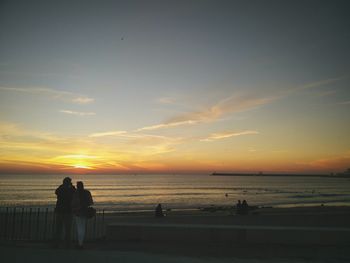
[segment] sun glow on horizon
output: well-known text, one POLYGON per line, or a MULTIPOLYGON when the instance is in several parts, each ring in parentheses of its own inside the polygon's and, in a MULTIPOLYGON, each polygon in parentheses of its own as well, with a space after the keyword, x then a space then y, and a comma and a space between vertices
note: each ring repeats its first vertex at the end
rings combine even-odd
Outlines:
POLYGON ((74 164, 73 167, 79 169, 93 169, 93 168, 88 166, 84 164, 74 164))
POLYGON ((85 154, 68 154, 70 155, 65 155, 59 156, 53 159, 52 161, 59 165, 62 165, 66 167, 72 167, 76 169, 87 170, 92 170, 95 168, 95 164, 91 162, 93 159, 97 159, 97 156, 93 156, 85 154))

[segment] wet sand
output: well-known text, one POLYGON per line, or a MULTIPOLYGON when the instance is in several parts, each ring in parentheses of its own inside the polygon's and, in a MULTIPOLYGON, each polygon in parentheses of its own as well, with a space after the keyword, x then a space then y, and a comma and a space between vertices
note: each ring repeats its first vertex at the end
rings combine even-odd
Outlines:
POLYGON ((199 224, 234 225, 251 225, 274 226, 299 226, 322 227, 350 227, 350 206, 315 206, 313 207, 272 208, 259 208, 250 211, 248 215, 237 215, 235 210, 217 207, 206 210, 168 211, 165 217, 161 218, 155 218, 153 213, 149 212, 141 213, 113 213, 105 215, 106 224, 118 222, 153 223, 172 224, 176 223, 199 224))

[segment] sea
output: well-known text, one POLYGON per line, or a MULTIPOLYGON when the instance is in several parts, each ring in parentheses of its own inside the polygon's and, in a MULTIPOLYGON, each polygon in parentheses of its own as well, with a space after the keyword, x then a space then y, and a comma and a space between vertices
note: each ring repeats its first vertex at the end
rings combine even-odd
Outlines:
MULTIPOLYGON (((322 205, 350 205, 350 178, 308 177, 276 176, 212 176, 205 174, 183 174, 179 175, 175 174, 123 175, 93 175, 71 174, 72 182, 83 181, 85 186, 92 194, 96 208, 112 211, 137 211, 152 210, 160 202, 164 209, 182 210, 203 208, 215 206, 234 206, 238 200, 247 200, 249 205, 260 206, 284 207, 322 205)), ((2 174, 0 178, 0 207, 54 207, 56 201, 55 190, 62 182, 63 178, 68 175, 16 175, 12 174, 8 175, 2 174)))

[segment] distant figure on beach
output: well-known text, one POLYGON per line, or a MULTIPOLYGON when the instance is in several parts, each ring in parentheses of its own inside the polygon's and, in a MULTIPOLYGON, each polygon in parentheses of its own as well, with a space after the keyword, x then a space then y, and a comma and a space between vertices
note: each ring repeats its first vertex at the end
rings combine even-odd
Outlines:
POLYGON ((90 191, 84 189, 84 185, 83 182, 79 181, 77 183, 77 189, 75 193, 74 194, 72 202, 72 209, 75 216, 75 221, 77 229, 78 246, 76 247, 79 249, 83 249, 83 244, 85 236, 86 227, 88 216, 88 207, 92 205, 93 203, 92 195, 91 195, 90 191))
POLYGON ((71 204, 75 190, 75 188, 71 182, 71 178, 65 177, 63 180, 63 184, 58 187, 55 191, 56 197, 57 195, 57 200, 55 210, 56 226, 54 239, 55 243, 55 247, 58 247, 60 242, 63 231, 63 225, 64 227, 64 235, 65 245, 68 249, 70 247, 71 239, 72 212, 71 204))
POLYGON ((163 210, 161 204, 158 204, 155 210, 155 217, 164 217, 163 210))
POLYGON ((241 207, 242 213, 244 215, 248 214, 249 208, 249 206, 246 200, 243 200, 241 207))
POLYGON ((236 214, 241 214, 242 210, 242 205, 241 200, 238 200, 237 204, 236 205, 236 214))

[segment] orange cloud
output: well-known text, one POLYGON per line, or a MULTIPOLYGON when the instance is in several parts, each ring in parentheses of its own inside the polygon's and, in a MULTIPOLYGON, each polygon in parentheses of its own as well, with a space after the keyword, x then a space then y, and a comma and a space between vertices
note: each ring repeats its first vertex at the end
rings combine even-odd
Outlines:
POLYGON ((223 139, 233 137, 239 136, 246 135, 258 134, 260 132, 255 131, 251 131, 249 129, 248 131, 236 132, 228 132, 214 133, 212 134, 208 137, 204 139, 201 139, 201 141, 205 141, 209 142, 211 141, 223 139))
POLYGON ((225 115, 248 110, 267 104, 275 100, 278 97, 258 97, 251 95, 246 95, 242 96, 232 96, 228 98, 223 100, 212 106, 203 110, 190 112, 175 116, 164 122, 159 124, 144 127, 137 130, 137 131, 152 130, 174 127, 182 125, 188 125, 215 121, 219 119, 225 115))
POLYGON ((39 95, 47 98, 59 100, 64 101, 66 101, 77 104, 86 104, 94 102, 94 98, 89 97, 84 95, 73 93, 71 92, 54 89, 38 87, 28 87, 24 88, 12 87, 0 87, 1 92, 2 91, 15 92, 39 95))
POLYGON ((68 115, 84 116, 92 116, 97 114, 94 112, 82 112, 78 111, 64 110, 60 110, 61 113, 70 114, 68 115))
POLYGON ((94 133, 89 135, 88 137, 93 137, 91 138, 98 137, 114 136, 122 135, 128 133, 125 131, 108 131, 106 132, 94 133))

